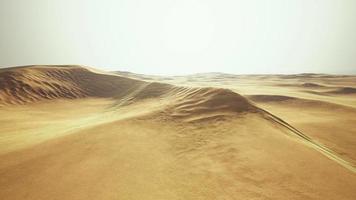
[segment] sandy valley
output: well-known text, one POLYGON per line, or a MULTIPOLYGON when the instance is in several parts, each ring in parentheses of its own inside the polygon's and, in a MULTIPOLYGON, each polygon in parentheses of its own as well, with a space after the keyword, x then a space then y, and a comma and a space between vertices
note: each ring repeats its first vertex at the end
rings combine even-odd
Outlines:
POLYGON ((167 77, 143 75, 124 72, 104 72, 81 66, 27 66, 0 69, 0 199, 12 200, 17 199, 74 199, 166 200, 249 199, 340 199, 349 200, 356 199, 356 76, 317 74, 273 75, 239 75, 212 73, 167 77))

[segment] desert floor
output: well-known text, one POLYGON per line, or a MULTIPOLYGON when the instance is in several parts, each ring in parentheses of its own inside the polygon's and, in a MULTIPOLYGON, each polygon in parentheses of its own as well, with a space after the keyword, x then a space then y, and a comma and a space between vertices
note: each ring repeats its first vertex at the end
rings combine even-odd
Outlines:
POLYGON ((125 72, 103 72, 90 68, 78 66, 26 66, 0 70, 0 199, 12 200, 73 199, 168 200, 251 199, 347 199, 356 200, 356 76, 313 74, 283 75, 237 75, 213 73, 166 77, 142 75, 125 72))

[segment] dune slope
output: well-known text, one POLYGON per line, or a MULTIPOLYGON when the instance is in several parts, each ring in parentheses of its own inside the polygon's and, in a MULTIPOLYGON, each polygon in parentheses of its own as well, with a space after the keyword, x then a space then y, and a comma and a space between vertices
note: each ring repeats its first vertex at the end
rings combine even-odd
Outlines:
POLYGON ((103 73, 78 66, 32 66, 0 70, 0 125, 0 197, 6 199, 137 199, 285 199, 355 199, 356 176, 353 165, 337 153, 295 128, 280 117, 257 106, 262 102, 282 102, 296 100, 292 98, 259 96, 250 96, 250 100, 232 90, 209 87, 205 88, 173 85, 155 82, 147 82, 107 73, 103 73))
POLYGON ((108 74, 96 73, 86 68, 78 66, 53 66, 49 67, 43 66, 32 66, 27 67, 4 69, 0 70, 0 102, 4 104, 21 104, 49 99, 75 99, 89 97, 119 98, 131 89, 139 86, 143 82, 140 81, 112 75, 108 74))

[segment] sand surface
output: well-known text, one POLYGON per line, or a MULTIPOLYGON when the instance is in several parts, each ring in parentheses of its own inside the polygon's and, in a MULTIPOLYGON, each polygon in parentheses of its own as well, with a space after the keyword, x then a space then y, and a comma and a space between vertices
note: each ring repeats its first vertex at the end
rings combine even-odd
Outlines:
POLYGON ((151 76, 122 72, 109 73, 79 66, 28 66, 0 70, 0 199, 29 199, 33 200, 56 199, 108 199, 135 200, 150 199, 155 200, 180 199, 184 200, 235 199, 356 199, 356 77, 315 74, 283 75, 235 75, 215 73, 168 77, 151 76))

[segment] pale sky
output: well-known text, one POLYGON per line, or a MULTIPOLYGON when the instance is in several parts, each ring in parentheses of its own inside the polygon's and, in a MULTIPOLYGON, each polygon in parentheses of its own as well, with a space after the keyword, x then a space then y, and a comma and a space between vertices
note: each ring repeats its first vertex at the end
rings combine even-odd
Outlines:
POLYGON ((220 72, 240 74, 261 73, 302 73, 306 72, 323 73, 338 73, 345 74, 356 73, 356 0, 0 0, 0 67, 39 64, 77 64, 91 66, 107 70, 124 70, 138 73, 163 75, 188 74, 202 72, 220 72))

